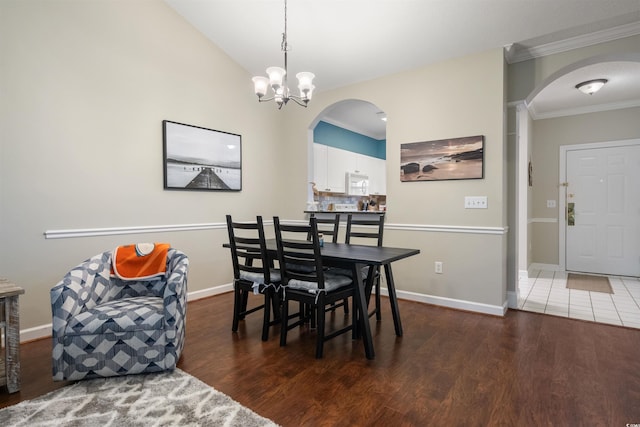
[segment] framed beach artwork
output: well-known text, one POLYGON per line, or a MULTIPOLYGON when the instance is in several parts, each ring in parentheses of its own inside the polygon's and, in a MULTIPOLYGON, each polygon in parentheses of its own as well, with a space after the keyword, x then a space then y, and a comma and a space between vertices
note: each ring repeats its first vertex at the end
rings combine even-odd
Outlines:
POLYGON ((474 179, 482 179, 484 175, 483 153, 484 147, 484 136, 475 136, 401 144, 400 173, 402 182, 474 179))
POLYGON ((241 135, 185 124, 164 120, 163 125, 164 159, 164 188, 179 190, 221 191, 238 191, 242 189, 241 135))

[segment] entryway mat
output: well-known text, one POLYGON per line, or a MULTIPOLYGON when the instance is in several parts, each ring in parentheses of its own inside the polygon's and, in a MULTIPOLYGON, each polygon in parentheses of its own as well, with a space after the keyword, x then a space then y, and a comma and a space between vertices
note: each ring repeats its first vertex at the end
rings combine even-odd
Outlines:
POLYGON ((610 283, 607 277, 601 276, 595 276, 582 274, 568 273, 566 288, 570 289, 583 290, 593 292, 599 292, 613 294, 613 291, 610 283))

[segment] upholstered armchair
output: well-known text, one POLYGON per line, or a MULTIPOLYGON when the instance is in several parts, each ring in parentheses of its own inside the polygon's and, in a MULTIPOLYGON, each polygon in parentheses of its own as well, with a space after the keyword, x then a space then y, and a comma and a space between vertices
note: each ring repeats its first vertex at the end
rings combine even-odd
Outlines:
POLYGON ((161 275, 141 280, 123 280, 114 275, 112 269, 112 259, 114 251, 108 251, 90 258, 70 271, 50 292, 53 316, 53 350, 52 357, 53 377, 54 381, 114 376, 175 369, 184 345, 186 310, 188 259, 185 254, 170 247, 166 253, 166 271, 161 275))

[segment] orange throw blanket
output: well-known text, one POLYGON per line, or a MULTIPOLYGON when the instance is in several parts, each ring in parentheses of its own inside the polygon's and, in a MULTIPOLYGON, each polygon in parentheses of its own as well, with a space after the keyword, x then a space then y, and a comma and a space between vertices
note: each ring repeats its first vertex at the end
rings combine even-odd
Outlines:
POLYGON ((139 280, 152 279, 159 276, 163 276, 166 271, 166 266, 167 254, 170 247, 169 243, 141 243, 133 245, 126 245, 117 247, 114 251, 112 262, 112 274, 123 280, 139 280))

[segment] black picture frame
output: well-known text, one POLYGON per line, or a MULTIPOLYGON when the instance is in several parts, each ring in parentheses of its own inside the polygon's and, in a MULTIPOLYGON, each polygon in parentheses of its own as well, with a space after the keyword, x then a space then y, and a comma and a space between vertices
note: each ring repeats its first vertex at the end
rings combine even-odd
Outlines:
POLYGON ((164 188, 168 190, 209 191, 242 191, 242 135, 167 120, 163 120, 163 154, 164 188))
POLYGON ((401 182, 430 181, 476 179, 484 179, 484 135, 473 136, 448 139, 407 143, 401 144, 400 167, 400 174, 401 182))

